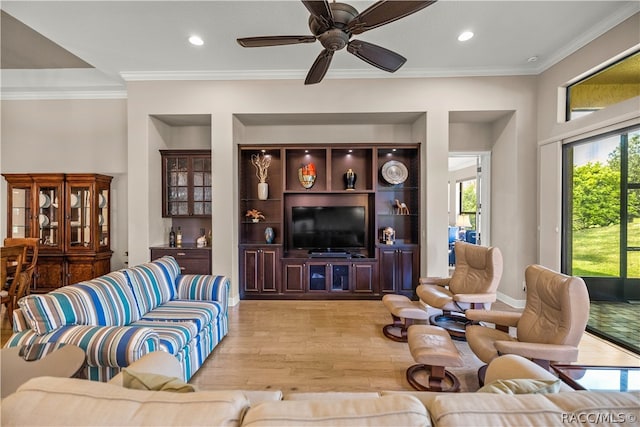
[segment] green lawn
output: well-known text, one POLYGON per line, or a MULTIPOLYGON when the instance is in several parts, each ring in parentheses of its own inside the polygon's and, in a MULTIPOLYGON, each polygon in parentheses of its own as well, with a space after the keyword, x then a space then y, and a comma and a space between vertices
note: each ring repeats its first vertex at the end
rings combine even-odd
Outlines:
MULTIPOLYGON (((574 232, 573 239, 573 270, 572 274, 580 276, 619 276, 619 265, 620 261, 619 254, 619 224, 610 226, 593 228, 574 232)), ((638 242, 640 234, 640 218, 636 218, 628 229, 629 245, 640 246, 638 242)), ((640 277, 640 252, 628 254, 637 262, 629 262, 629 268, 628 277, 640 277)))

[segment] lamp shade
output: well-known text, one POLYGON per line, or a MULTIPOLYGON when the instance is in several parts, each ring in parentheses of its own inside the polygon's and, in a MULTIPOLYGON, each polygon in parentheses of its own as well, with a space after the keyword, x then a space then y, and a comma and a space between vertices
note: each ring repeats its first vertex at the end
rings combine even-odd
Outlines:
POLYGON ((469 228, 472 227, 470 220, 469 215, 465 214, 457 215, 456 226, 461 227, 469 228))

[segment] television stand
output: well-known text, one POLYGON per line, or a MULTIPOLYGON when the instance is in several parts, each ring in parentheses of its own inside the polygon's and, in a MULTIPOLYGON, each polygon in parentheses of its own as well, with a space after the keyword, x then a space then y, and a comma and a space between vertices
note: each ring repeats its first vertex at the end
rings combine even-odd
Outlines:
POLYGON ((351 258, 351 253, 347 251, 339 249, 323 248, 313 249, 309 250, 309 257, 312 258, 351 258))

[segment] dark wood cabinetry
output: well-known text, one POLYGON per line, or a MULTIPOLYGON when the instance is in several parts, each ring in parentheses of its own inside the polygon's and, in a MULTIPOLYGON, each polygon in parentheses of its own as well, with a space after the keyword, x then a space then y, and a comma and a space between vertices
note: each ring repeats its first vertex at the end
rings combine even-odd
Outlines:
POLYGON ((211 217, 212 208, 211 163, 211 150, 160 150, 162 160, 163 200, 162 217, 211 217))
POLYGON ((111 270, 110 262, 112 254, 110 247, 110 186, 112 177, 98 174, 3 174, 8 184, 7 199, 7 237, 37 237, 40 242, 38 261, 34 276, 32 292, 42 293, 53 290, 65 285, 91 279, 107 273, 111 270))
POLYGON ((183 245, 183 247, 169 247, 163 246, 150 248, 152 261, 163 256, 171 256, 175 258, 181 270, 181 274, 211 274, 211 267, 212 257, 211 248, 207 247, 203 248, 198 248, 192 245, 183 245))
POLYGON ((264 294, 274 294, 279 292, 280 274, 280 246, 272 245, 263 246, 249 245, 242 248, 241 257, 242 266, 241 270, 241 279, 245 295, 253 293, 264 294))
POLYGON ((395 292, 412 296, 418 279, 420 252, 420 144, 354 144, 347 146, 338 144, 295 146, 243 145, 239 146, 239 211, 241 216, 239 229, 241 294, 243 298, 356 298, 379 297, 382 293, 395 292), (297 246, 292 236, 294 207, 336 207, 363 207, 365 213, 365 240, 349 250, 351 257, 338 256, 334 258, 310 256, 308 247, 297 246), (270 156, 271 162, 268 171, 268 196, 265 201, 258 197, 258 179, 251 158, 257 155, 270 156), (306 172, 305 167, 312 163, 315 177, 312 185, 304 185, 301 179, 306 172), (349 169, 356 174, 355 188, 348 188, 344 175, 349 169), (256 222, 245 216, 246 211, 257 209, 265 217, 256 222), (393 244, 383 244, 383 229, 393 229, 393 244), (271 228, 276 236, 271 244, 265 243, 265 228, 271 228))
POLYGON ((381 293, 402 293, 406 295, 412 295, 418 279, 419 254, 417 245, 404 245, 400 246, 391 245, 387 245, 378 247, 379 279, 381 293))

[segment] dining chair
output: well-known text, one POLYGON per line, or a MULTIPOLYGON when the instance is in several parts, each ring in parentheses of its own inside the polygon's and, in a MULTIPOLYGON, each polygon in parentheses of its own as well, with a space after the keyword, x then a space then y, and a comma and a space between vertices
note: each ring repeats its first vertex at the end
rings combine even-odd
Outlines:
POLYGON ((24 291, 24 285, 25 281, 22 277, 24 246, 20 245, 19 246, 3 247, 0 250, 0 282, 4 288, 0 290, 0 303, 6 306, 10 322, 13 326, 13 311, 16 307, 17 301, 24 291), (7 289, 4 289, 5 284, 8 285, 7 289))

